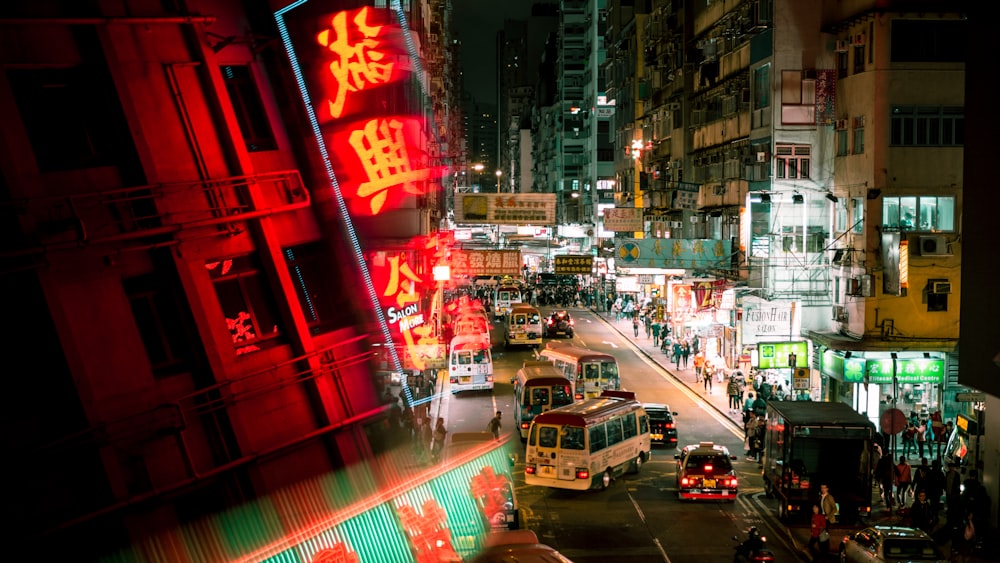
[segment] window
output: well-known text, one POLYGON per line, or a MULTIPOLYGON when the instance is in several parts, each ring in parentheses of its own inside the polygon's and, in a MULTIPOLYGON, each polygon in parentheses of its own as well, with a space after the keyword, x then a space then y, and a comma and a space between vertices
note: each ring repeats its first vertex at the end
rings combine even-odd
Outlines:
POLYGON ((623 416, 622 419, 623 439, 627 440, 634 437, 638 434, 635 416, 635 413, 630 413, 623 416))
POLYGON ((590 428, 589 432, 590 444, 590 452, 593 453, 601 450, 607 447, 607 438, 604 425, 600 424, 590 428))
POLYGON ((811 145, 777 145, 775 149, 776 151, 776 170, 775 177, 779 179, 805 179, 809 178, 810 170, 810 161, 811 145))
POLYGON ((221 73, 237 119, 246 148, 249 152, 276 150, 277 146, 264 106, 248 66, 231 66, 221 66, 221 73))
POLYGON ((865 45, 863 44, 853 46, 853 74, 858 74, 864 72, 865 60, 865 45))
POLYGON ((549 389, 545 388, 531 388, 531 405, 548 405, 550 401, 549 396, 549 389))
POLYGON ((128 164, 135 154, 133 145, 113 83, 103 70, 86 67, 67 68, 11 69, 6 73, 39 169, 44 172, 128 164))
POLYGON ((907 196, 903 197, 883 197, 882 225, 884 229, 907 231, 950 232, 955 230, 955 198, 948 196, 907 196))
POLYGON ((892 62, 965 62, 967 57, 965 51, 968 26, 966 21, 957 19, 946 20, 924 19, 908 19, 896 18, 891 21, 891 33, 890 58, 892 62))
POLYGON ((781 119, 783 124, 795 124, 814 125, 816 121, 816 75, 815 70, 786 70, 781 72, 781 119))
POLYGON ((621 442, 623 438, 623 434, 621 420, 620 418, 615 418, 608 421, 605 425, 607 436, 607 445, 612 446, 621 442))
POLYGON ((539 427, 535 427, 538 431, 538 447, 555 448, 557 445, 557 441, 559 437, 559 431, 557 427, 545 426, 539 427))
POLYGON ((577 427, 571 427, 567 426, 562 429, 560 446, 562 449, 579 450, 584 450, 584 432, 583 428, 577 427))
POLYGON ((848 75, 848 65, 849 57, 847 52, 837 52, 837 79, 845 79, 848 75))
POLYGON ((193 369, 194 348, 192 344, 197 341, 192 320, 184 313, 188 311, 180 287, 169 282, 172 276, 160 271, 123 280, 123 285, 154 376, 159 378, 189 372, 193 369))
POLYGON ((857 233, 863 233, 864 213, 864 208, 865 200, 862 198, 851 198, 852 213, 851 217, 852 225, 852 232, 857 233))
POLYGON ((848 230, 848 204, 841 198, 835 205, 835 226, 834 230, 837 232, 844 232, 848 230))
POLYGON ((890 144, 894 146, 962 146, 964 142, 964 107, 914 106, 893 106, 891 110, 890 125, 890 144))
POLYGON ((754 86, 753 90, 754 94, 753 105, 753 109, 760 109, 770 107, 770 78, 769 80, 770 65, 766 64, 754 70, 754 86))
POLYGON ((848 149, 848 130, 836 130, 836 156, 846 156, 849 154, 848 149))
POLYGON ((853 132, 853 154, 864 154, 864 134, 865 120, 864 116, 854 117, 852 122, 853 132))
POLYGON ((273 298, 274 293, 269 286, 252 255, 248 255, 205 263, 215 287, 215 291, 238 354, 250 352, 282 342, 283 331, 280 324, 277 305, 273 298))

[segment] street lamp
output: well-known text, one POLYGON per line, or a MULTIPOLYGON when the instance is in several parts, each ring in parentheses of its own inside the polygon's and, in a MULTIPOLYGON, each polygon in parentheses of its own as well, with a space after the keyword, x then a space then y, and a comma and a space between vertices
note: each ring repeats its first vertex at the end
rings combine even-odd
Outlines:
POLYGON ((500 187, 502 172, 500 169, 496 169, 495 173, 497 180, 497 193, 501 193, 501 187, 500 187))
POLYGON ((485 167, 482 163, 475 163, 472 167, 476 174, 476 183, 479 184, 479 189, 482 190, 481 180, 481 174, 485 167))

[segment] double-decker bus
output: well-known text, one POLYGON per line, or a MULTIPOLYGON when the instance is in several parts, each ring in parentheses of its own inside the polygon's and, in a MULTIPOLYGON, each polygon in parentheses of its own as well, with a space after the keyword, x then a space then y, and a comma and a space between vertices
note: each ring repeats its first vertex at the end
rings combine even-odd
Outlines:
POLYGON ((563 343, 549 342, 544 349, 539 352, 539 359, 552 362, 574 384, 574 396, 576 400, 598 397, 605 390, 620 390, 620 376, 617 360, 613 355, 563 343))
POLYGON ((489 340, 484 340, 480 334, 459 334, 451 340, 448 367, 450 390, 454 395, 462 391, 485 390, 492 390, 494 386, 494 379, 493 364, 489 340))
POLYGON ((525 303, 520 303, 512 306, 511 310, 507 317, 505 332, 505 346, 509 347, 515 345, 540 346, 542 342, 543 328, 541 316, 537 308, 525 303))
POLYGON ((571 382, 554 366, 549 361, 526 361, 513 380, 514 390, 514 422, 519 431, 522 441, 526 441, 531 422, 537 415, 574 402, 571 382))
POLYGON ((577 490, 606 489, 614 479, 628 471, 638 473, 651 454, 650 428, 648 415, 633 393, 621 391, 605 391, 600 397, 584 400, 537 415, 530 426, 525 453, 525 484, 577 490))

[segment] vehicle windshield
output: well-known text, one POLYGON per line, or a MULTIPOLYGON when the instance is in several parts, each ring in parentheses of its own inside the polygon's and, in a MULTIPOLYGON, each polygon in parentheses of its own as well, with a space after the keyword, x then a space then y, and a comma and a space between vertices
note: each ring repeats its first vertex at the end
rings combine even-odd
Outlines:
POLYGON ((584 450, 584 429, 579 427, 564 427, 561 432, 560 441, 561 448, 573 450, 584 450))
POLYGON ((884 551, 885 555, 889 557, 905 559, 914 558, 931 558, 935 559, 942 558, 942 556, 932 541, 924 539, 896 539, 890 538, 885 541, 884 551))

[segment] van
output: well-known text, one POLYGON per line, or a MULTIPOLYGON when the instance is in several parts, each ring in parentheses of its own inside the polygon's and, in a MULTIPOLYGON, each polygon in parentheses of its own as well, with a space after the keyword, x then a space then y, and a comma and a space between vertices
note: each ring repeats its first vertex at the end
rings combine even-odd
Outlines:
POLYGON ((541 345, 543 328, 542 319, 538 309, 526 303, 513 304, 507 318, 505 333, 505 345, 508 347, 516 345, 521 345, 537 347, 541 345))

